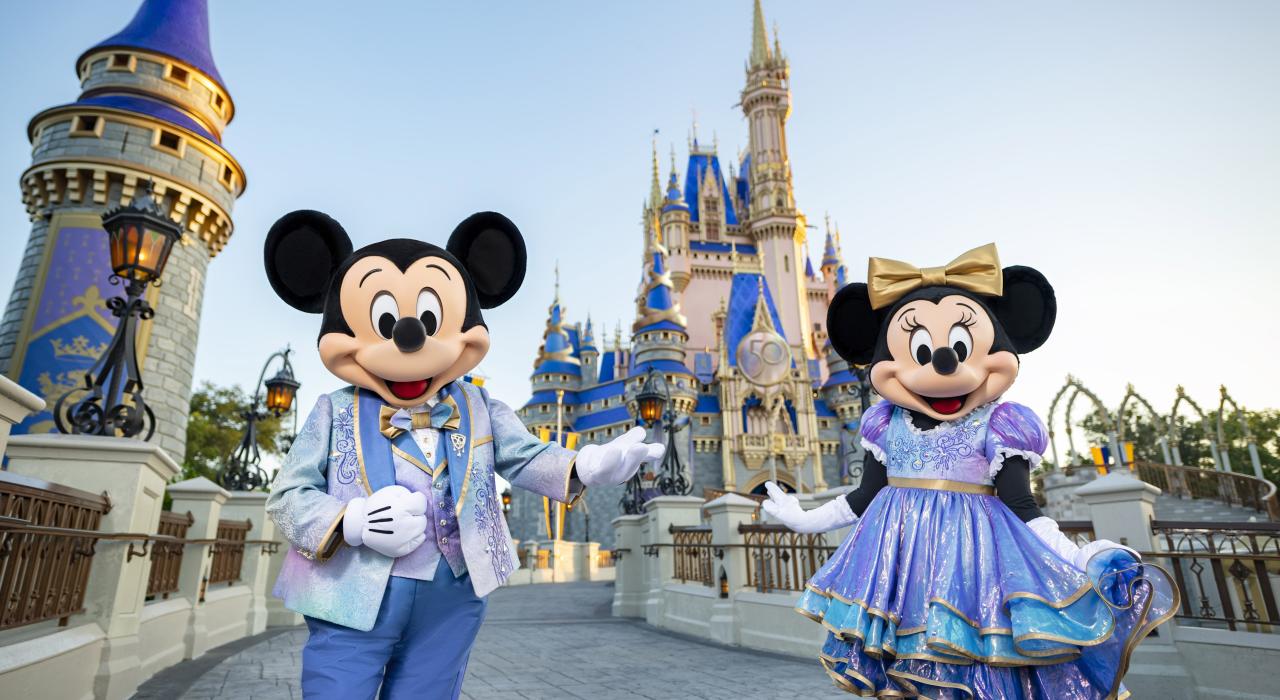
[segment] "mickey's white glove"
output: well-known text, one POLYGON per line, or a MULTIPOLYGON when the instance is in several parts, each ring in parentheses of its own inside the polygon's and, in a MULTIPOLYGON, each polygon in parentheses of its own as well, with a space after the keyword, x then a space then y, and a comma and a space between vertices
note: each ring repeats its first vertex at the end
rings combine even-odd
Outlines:
POLYGON ((784 491, 770 480, 765 486, 770 498, 761 504, 765 512, 795 532, 806 534, 827 532, 852 524, 858 520, 858 516, 853 513, 847 499, 842 495, 817 508, 806 511, 800 505, 797 497, 784 491))
POLYGON ((1131 553, 1137 561, 1141 561, 1140 555, 1133 549, 1108 540, 1102 539, 1089 542, 1080 547, 1060 531, 1057 521, 1045 516, 1027 522, 1028 527, 1050 548, 1080 571, 1085 571, 1089 560, 1096 553, 1110 549, 1120 549, 1131 553))
POLYGON ((353 546, 364 545, 385 556, 396 558, 409 554, 425 541, 427 498, 421 492, 412 492, 400 484, 382 488, 367 498, 354 498, 348 502, 343 521, 343 536, 347 544, 353 546))
POLYGON ((643 442, 646 430, 636 426, 622 436, 602 445, 588 445, 578 452, 574 465, 578 480, 585 486, 613 485, 623 483, 632 477, 643 463, 656 461, 662 458, 665 448, 662 444, 643 442))

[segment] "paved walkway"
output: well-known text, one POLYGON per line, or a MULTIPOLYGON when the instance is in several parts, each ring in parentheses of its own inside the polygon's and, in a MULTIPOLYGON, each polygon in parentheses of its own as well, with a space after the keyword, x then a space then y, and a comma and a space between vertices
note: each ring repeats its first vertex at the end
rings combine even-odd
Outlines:
MULTIPOLYGON (((848 697, 832 685, 816 661, 719 646, 654 629, 640 622, 610 618, 612 584, 579 583, 522 586, 500 589, 491 595, 489 610, 472 655, 462 697, 470 700, 587 698, 592 700, 775 699, 848 697)), ((300 649, 306 638, 306 629, 291 629, 235 651, 211 668, 198 660, 174 667, 140 689, 139 697, 181 697, 187 700, 302 700, 299 688, 300 649)))

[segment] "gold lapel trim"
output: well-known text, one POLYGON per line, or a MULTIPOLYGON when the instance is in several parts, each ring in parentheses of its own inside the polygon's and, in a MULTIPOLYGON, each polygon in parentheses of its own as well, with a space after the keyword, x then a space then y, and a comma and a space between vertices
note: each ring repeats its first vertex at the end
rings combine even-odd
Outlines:
POLYGON ((366 472, 361 439, 359 404, 360 402, 360 391, 359 387, 353 387, 352 407, 353 417, 353 430, 356 455, 360 471, 362 486, 368 495, 372 495, 372 489, 366 472))
POLYGON ((421 470, 434 479, 438 474, 445 461, 443 459, 440 466, 433 470, 422 462, 408 453, 402 450, 397 446, 393 444, 391 447, 393 454, 408 462, 421 470))

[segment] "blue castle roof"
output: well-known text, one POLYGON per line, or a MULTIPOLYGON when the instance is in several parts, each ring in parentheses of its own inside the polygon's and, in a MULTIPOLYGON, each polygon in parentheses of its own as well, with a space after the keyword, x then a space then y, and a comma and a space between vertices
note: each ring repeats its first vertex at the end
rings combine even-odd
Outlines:
POLYGON ((609 424, 633 420, 626 406, 620 405, 603 410, 579 416, 573 423, 573 429, 578 432, 582 432, 609 424))
POLYGON ((614 370, 617 355, 616 351, 610 350, 603 353, 600 358, 599 379, 600 383, 611 382, 615 379, 614 370))
POLYGON ((748 152, 743 158, 738 171, 738 178, 735 184, 740 205, 744 212, 749 211, 750 199, 750 191, 749 178, 751 163, 751 157, 748 152))
POLYGON ((699 209, 700 205, 699 190, 705 173, 709 168, 713 173, 716 181, 722 189, 722 197, 725 209, 725 220, 728 225, 736 225, 738 220, 729 191, 728 186, 722 173, 718 157, 713 154, 699 153, 695 152, 690 154, 688 166, 685 177, 685 192, 684 199, 690 210, 690 222, 699 222, 699 209))
POLYGON ((169 123, 195 133, 214 143, 220 144, 220 138, 190 117, 187 113, 161 101, 137 95, 105 94, 77 100, 76 105, 87 105, 117 109, 147 116, 169 123))
POLYGON ((210 46, 207 0, 144 0, 132 19, 122 30, 86 50, 77 61, 77 67, 88 53, 105 48, 137 48, 168 56, 195 68, 213 80, 225 90, 226 86, 215 64, 210 46))
POLYGON ((630 371, 629 377, 643 376, 652 368, 664 373, 681 374, 693 376, 693 373, 682 363, 674 360, 662 359, 658 359, 645 362, 641 362, 634 365, 630 371))
POLYGON ((690 241, 689 246, 690 250, 702 252, 722 253, 727 254, 736 248, 737 253, 743 255, 755 255, 757 251, 756 246, 752 244, 734 244, 722 242, 694 241, 690 241))
POLYGON ((732 282, 725 326, 725 339, 730 366, 736 366, 736 350, 742 338, 749 333, 753 325, 755 310, 761 284, 762 284, 765 301, 775 328, 779 335, 783 334, 783 327, 766 278, 756 273, 739 273, 734 275, 732 282))

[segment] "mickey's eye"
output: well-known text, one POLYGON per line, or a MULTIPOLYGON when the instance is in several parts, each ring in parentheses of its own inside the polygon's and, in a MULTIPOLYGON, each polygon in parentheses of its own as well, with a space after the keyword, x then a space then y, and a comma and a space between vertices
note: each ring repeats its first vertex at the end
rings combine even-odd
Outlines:
POLYGON ((955 324, 949 332, 948 344, 956 353, 959 362, 964 362, 972 352, 973 341, 970 333, 964 325, 960 324, 955 324))
POLYGON ((399 318, 399 310, 395 299, 390 293, 382 292, 375 296, 371 306, 371 318, 373 327, 379 335, 388 340, 392 338, 392 331, 399 318))
POLYGON ((932 358, 932 350, 933 342, 929 331, 923 327, 919 327, 914 331, 910 337, 910 347, 912 355, 921 366, 929 364, 932 358))
POLYGON ((432 336, 437 332, 442 316, 442 305, 438 296, 432 289, 428 288, 420 292, 417 303, 417 313, 426 330, 427 336, 432 336))

